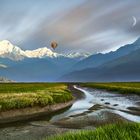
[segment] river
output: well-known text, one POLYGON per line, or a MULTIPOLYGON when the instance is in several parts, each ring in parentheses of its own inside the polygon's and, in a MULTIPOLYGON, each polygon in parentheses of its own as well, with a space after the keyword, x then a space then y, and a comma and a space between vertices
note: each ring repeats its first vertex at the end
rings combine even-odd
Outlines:
POLYGON ((50 117, 46 116, 35 121, 30 121, 22 123, 15 123, 10 126, 4 127, 5 128, 0 128, 0 138, 8 140, 17 140, 40 139, 45 137, 46 136, 52 135, 58 133, 62 133, 68 131, 75 131, 83 129, 94 129, 99 126, 106 124, 117 122, 140 122, 140 96, 131 94, 127 95, 109 92, 103 90, 99 90, 74 86, 77 90, 79 90, 85 94, 85 98, 78 100, 76 100, 74 104, 71 107, 64 111, 54 115, 50 117))

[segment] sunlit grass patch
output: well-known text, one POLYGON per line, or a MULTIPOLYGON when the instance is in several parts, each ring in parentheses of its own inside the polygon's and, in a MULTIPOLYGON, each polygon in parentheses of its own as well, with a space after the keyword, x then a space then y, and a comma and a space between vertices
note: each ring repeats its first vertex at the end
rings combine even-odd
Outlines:
POLYGON ((117 124, 107 125, 103 127, 100 127, 95 130, 86 130, 75 132, 66 133, 61 135, 59 133, 59 135, 48 138, 46 139, 49 140, 139 140, 140 138, 140 124, 136 123, 123 123, 121 124, 117 124))
POLYGON ((3 111, 14 109, 18 109, 22 108, 38 106, 42 107, 53 104, 66 102, 73 99, 72 95, 68 89, 67 90, 67 85, 63 84, 55 84, 37 83, 31 83, 27 84, 21 83, 15 83, 13 84, 0 84, 0 110, 3 111))

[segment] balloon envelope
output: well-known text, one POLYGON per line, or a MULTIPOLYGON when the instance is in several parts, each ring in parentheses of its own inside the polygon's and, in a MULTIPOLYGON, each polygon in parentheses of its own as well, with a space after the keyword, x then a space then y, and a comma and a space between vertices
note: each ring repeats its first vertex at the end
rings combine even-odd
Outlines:
POLYGON ((58 45, 56 41, 54 41, 51 43, 51 47, 54 49, 56 49, 58 45))

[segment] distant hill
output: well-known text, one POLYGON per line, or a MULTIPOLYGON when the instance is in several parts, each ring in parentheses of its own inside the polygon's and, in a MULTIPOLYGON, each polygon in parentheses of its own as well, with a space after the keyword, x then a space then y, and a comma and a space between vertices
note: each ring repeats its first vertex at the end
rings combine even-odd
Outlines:
POLYGON ((134 42, 134 43, 126 45, 121 47, 117 50, 116 51, 103 54, 101 53, 93 55, 90 56, 84 59, 76 64, 75 63, 74 70, 81 70, 87 68, 94 68, 99 66, 103 64, 118 58, 126 55, 140 48, 140 38, 138 39, 134 42))
POLYGON ((0 74, 5 77, 9 77, 9 78, 14 80, 17 81, 26 81, 31 82, 48 81, 54 81, 54 79, 55 79, 66 73, 69 69, 70 67, 76 63, 77 63, 77 60, 63 57, 58 57, 60 58, 52 58, 54 59, 48 58, 40 58, 42 59, 34 58, 28 58, 24 59, 21 61, 13 61, 8 59, 0 58, 0 62, 1 62, 7 66, 6 68, 0 67, 0 74))
POLYGON ((126 55, 119 58, 113 60, 97 67, 95 68, 90 68, 79 71, 76 71, 63 76, 63 77, 60 78, 59 81, 74 81, 87 82, 96 81, 94 82, 113 81, 140 81, 140 49, 137 50, 132 52, 126 55))

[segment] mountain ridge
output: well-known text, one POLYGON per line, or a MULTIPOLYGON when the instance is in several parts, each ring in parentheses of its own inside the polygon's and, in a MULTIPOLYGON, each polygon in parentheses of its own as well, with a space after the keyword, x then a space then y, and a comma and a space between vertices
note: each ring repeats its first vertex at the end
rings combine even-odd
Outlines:
POLYGON ((104 54, 100 53, 92 55, 91 55, 88 57, 79 62, 75 65, 75 70, 79 70, 87 68, 91 68, 95 67, 94 68, 99 66, 114 59, 115 59, 128 54, 131 52, 136 50, 140 48, 140 39, 139 37, 136 41, 130 44, 125 45, 120 47, 120 48, 115 51, 112 51, 104 54))
POLYGON ((58 80, 58 81, 73 82, 110 82, 117 81, 115 82, 128 81, 139 81, 140 79, 140 49, 137 50, 132 52, 126 55, 111 61, 104 64, 95 68, 89 68, 77 71, 75 71, 65 75, 59 79, 58 80))
MULTIPOLYGON (((83 79, 91 81, 96 80, 98 81, 102 79, 103 81, 106 80, 101 78, 107 76, 108 76, 108 81, 109 79, 110 73, 116 72, 114 75, 117 73, 116 70, 120 71, 124 69, 125 71, 125 67, 124 67, 120 64, 125 60, 129 60, 122 58, 136 51, 140 50, 140 39, 137 40, 137 41, 132 44, 129 44, 119 48, 119 49, 114 52, 112 52, 105 54, 97 54, 87 57, 86 55, 86 58, 81 60, 81 53, 75 53, 64 55, 59 56, 51 54, 52 53, 54 53, 50 50, 51 57, 45 57, 46 54, 43 52, 48 51, 48 48, 44 48, 33 50, 23 51, 19 48, 11 46, 10 50, 6 50, 9 57, 11 57, 15 58, 11 55, 17 54, 17 61, 8 58, 8 57, 4 56, 5 57, 0 57, 0 72, 3 77, 7 77, 16 81, 22 81, 35 82, 40 81, 38 82, 45 81, 53 82, 56 81, 69 81, 73 80, 72 78, 74 77, 74 80, 83 81, 83 79), (83 64, 84 68, 85 69, 75 69, 78 63, 83 63, 83 64), (88 60, 90 59, 92 63, 91 68, 87 67, 89 63, 84 63, 83 62, 88 60), (122 69, 121 70, 116 67, 116 69, 113 68, 117 65, 117 61, 118 62, 122 69), (33 56, 31 57, 24 57, 25 55, 25 51, 29 56, 33 56), (22 54, 20 60, 20 55, 18 56, 18 52, 20 52, 19 54, 22 54), (14 54, 13 50, 16 50, 14 54), (13 52, 10 55, 9 52, 13 52), (64 77, 65 79, 62 78, 64 77)), ((137 64, 135 62, 133 66, 130 62, 130 70, 132 66, 136 69, 134 66, 137 64)), ((129 70, 129 65, 124 64, 129 70)), ((8 45, 12 45, 8 42, 4 42, 8 45)), ((136 68, 139 64, 140 65, 138 61, 136 68)), ((137 57, 138 59, 139 57, 140 53, 137 57)), ((140 75, 137 71, 136 72, 140 75)))
POLYGON ((66 57, 74 59, 80 59, 78 60, 84 59, 84 58, 89 56, 89 54, 85 53, 83 53, 73 52, 65 55, 54 52, 50 49, 46 47, 39 48, 34 50, 22 50, 20 47, 13 45, 10 41, 6 40, 2 40, 4 41, 0 41, 0 57, 5 58, 9 58, 9 59, 17 61, 22 60, 25 58, 43 58, 47 57, 52 58, 62 57, 66 57))

